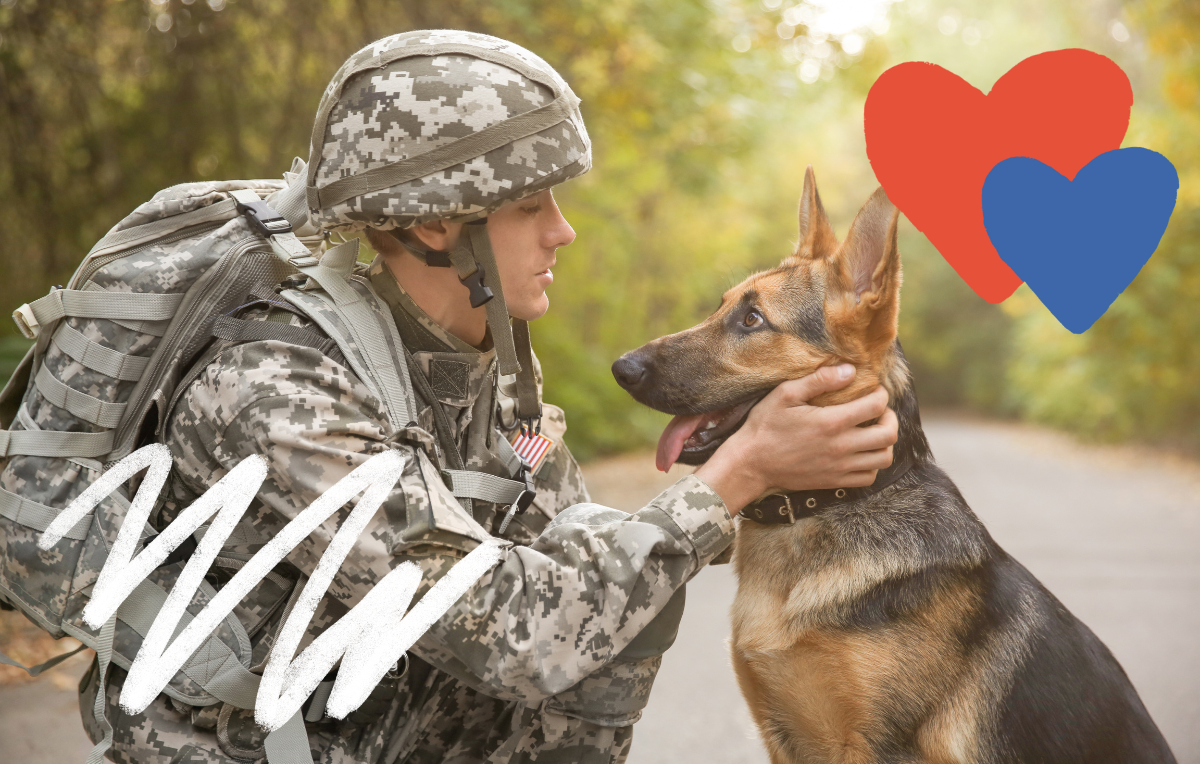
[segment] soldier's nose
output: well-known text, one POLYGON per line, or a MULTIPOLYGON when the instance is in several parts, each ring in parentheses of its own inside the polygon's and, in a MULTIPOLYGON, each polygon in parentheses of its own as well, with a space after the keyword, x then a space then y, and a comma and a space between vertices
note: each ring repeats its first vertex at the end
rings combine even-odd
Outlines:
POLYGON ((612 372, 617 382, 624 388, 630 391, 635 390, 648 376, 647 362, 637 355, 635 351, 624 355, 612 364, 612 372))

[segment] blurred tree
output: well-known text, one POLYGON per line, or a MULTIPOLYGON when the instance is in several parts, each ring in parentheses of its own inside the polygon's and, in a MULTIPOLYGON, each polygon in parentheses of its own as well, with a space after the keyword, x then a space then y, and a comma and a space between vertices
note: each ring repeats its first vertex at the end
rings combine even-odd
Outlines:
MULTIPOLYGON (((934 0, 832 2, 805 0, 377 0, 0 0, 0 269, 0 305, 16 306, 65 281, 94 241, 136 205, 171 184, 220 177, 278 177, 295 155, 305 156, 313 112, 325 84, 346 56, 373 39, 412 28, 460 27, 509 38, 539 53, 564 74, 580 96, 595 146, 595 171, 559 189, 559 202, 580 236, 560 254, 550 313, 534 327, 534 341, 547 375, 547 398, 569 411, 572 447, 583 457, 651 443, 666 419, 635 404, 612 380, 608 367, 620 353, 658 335, 685 328, 715 308, 723 289, 791 253, 804 166, 813 163, 831 218, 842 233, 876 184, 862 145, 862 105, 869 87, 886 67, 912 59, 939 62, 985 90, 1016 61, 1043 50, 1080 45, 1112 55, 1135 79, 1135 125, 1126 144, 1162 148, 1182 170, 1195 167, 1197 64, 1188 39, 1198 27, 1193 6, 1183 0, 1148 0, 1127 22, 1166 62, 1163 103, 1148 108, 1139 41, 1117 43, 1110 28, 1118 0, 956 0, 954 9, 934 0)), ((901 245, 906 269, 901 334, 923 401, 1021 413, 1064 425, 1128 434, 1154 410, 1164 433, 1194 399, 1195 367, 1186 340, 1198 328, 1182 297, 1198 294, 1194 218, 1200 199, 1182 203, 1158 255, 1081 345, 1028 296, 1002 308, 979 301, 920 234, 905 223, 901 245)), ((0 339, 0 377, 23 346, 4 321, 0 339)))
POLYGON ((460 27, 502 36, 535 50, 563 72, 580 95, 595 142, 597 172, 563 191, 564 204, 581 233, 580 244, 564 253, 564 272, 555 316, 535 330, 551 385, 549 396, 571 408, 580 451, 613 450, 647 437, 659 420, 632 403, 609 378, 607 366, 619 351, 696 315, 697 294, 715 294, 712 255, 722 251, 710 218, 693 228, 671 223, 697 211, 692 200, 711 196, 722 164, 753 146, 745 113, 731 108, 731 95, 754 92, 759 82, 714 25, 715 11, 701 1, 510 0, 494 3, 363 0, 153 0, 144 3, 125 0, 1 0, 0 10, 0 228, 7 243, 0 301, 13 306, 44 293, 49 284, 64 282, 92 243, 132 208, 165 186, 204 178, 278 176, 296 153, 305 157, 311 117, 327 79, 347 55, 373 39, 410 28, 460 27))
POLYGON ((1181 180, 1176 209, 1156 253, 1112 307, 1084 335, 1072 335, 1060 326, 1024 287, 1008 310, 1018 318, 1015 337, 1024 352, 1014 357, 1010 369, 1011 399, 1025 416, 1100 439, 1135 438, 1170 442, 1191 450, 1200 449, 1200 353, 1195 352, 1195 339, 1200 336, 1200 159, 1195 137, 1200 128, 1200 56, 1195 48, 1200 21, 1200 6, 1185 0, 1154 0, 1127 6, 1127 13, 1113 12, 1108 30, 1153 56, 1154 66, 1126 67, 1135 82, 1135 111, 1124 146, 1143 146, 1161 152, 1174 163, 1181 180))

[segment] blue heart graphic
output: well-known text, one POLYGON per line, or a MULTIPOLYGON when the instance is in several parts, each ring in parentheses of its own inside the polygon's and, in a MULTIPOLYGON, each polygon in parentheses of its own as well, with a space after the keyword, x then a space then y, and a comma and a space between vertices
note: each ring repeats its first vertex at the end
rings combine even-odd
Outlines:
POLYGON ((1156 249, 1174 209, 1179 182, 1175 168, 1164 156, 1148 149, 1132 147, 1102 153, 1083 167, 1072 181, 1040 161, 1024 157, 1012 157, 997 164, 986 177, 982 197, 985 229, 1001 258, 1027 284, 1049 310, 1068 329, 1077 335, 1090 328, 1132 281, 1156 249))

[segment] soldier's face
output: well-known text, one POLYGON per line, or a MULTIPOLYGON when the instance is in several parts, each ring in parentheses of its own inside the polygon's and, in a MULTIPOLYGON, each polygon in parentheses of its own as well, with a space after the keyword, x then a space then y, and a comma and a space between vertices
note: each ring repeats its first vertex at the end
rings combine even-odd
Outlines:
POLYGON ((488 217, 488 232, 496 258, 502 287, 509 311, 513 317, 526 320, 535 320, 545 314, 549 304, 546 290, 553 281, 552 269, 556 263, 556 249, 571 243, 575 237, 575 232, 563 216, 549 189, 500 208, 488 217))

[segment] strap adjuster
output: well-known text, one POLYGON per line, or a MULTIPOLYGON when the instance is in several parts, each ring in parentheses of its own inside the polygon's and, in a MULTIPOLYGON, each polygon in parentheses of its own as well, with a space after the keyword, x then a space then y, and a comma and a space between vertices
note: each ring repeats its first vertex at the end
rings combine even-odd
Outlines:
POLYGON ((498 530, 498 535, 503 535, 512 519, 515 515, 524 513, 536 498, 536 492, 533 481, 533 477, 525 462, 522 460, 520 475, 525 484, 525 488, 512 503, 504 517, 498 530))
POLYGON ((514 503, 517 514, 523 514, 533 502, 536 497, 536 492, 527 490, 520 494, 514 503))
POLYGON ((259 233, 268 238, 273 236, 292 232, 293 228, 286 218, 263 201, 244 202, 239 199, 237 203, 237 211, 246 216, 252 227, 259 233))
POLYGON ((536 498, 537 492, 534 485, 533 475, 527 464, 523 459, 519 477, 525 482, 525 489, 517 498, 513 504, 518 514, 524 513, 536 498))

